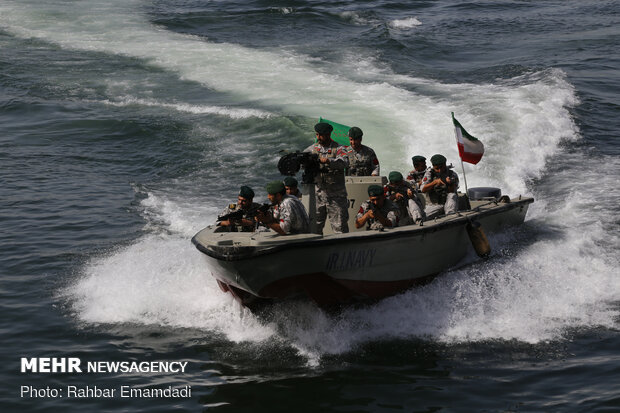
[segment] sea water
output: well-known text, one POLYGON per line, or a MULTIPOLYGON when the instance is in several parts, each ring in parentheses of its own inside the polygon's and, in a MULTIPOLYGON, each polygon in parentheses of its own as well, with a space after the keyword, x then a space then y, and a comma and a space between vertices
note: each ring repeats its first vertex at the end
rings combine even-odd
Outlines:
POLYGON ((125 1, 4 0, 0 5, 0 212, 2 301, 3 411, 169 411, 173 410, 280 411, 613 411, 620 408, 619 314, 620 304, 618 217, 620 62, 617 2, 472 2, 234 1, 125 1), (462 178, 450 113, 487 148, 479 165, 464 165, 468 186, 497 186, 506 194, 535 197, 524 225, 492 236, 492 258, 446 272, 430 284, 365 307, 348 309, 337 315, 326 314, 311 303, 277 304, 265 318, 251 315, 220 290, 190 238, 236 198, 240 184, 253 186, 260 202, 265 202, 264 183, 280 177, 275 166, 282 150, 304 149, 313 139, 313 126, 319 116, 364 129, 364 143, 378 152, 382 173, 411 170, 411 156, 444 153, 462 178), (188 362, 184 373, 126 372, 48 374, 20 373, 20 358, 77 357, 83 362, 188 362), (67 397, 66 386, 86 388, 193 388, 190 397, 67 397), (20 395, 21 385, 44 397, 20 395), (51 397, 53 389, 65 390, 64 397, 51 397))

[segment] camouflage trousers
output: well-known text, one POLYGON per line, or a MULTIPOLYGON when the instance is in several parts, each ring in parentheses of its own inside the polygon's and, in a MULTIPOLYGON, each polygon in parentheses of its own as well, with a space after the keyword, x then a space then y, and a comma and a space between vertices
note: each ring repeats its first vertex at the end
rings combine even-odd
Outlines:
POLYGON ((453 214, 457 212, 458 204, 458 197, 456 193, 448 193, 446 201, 444 205, 438 204, 427 203, 425 210, 425 212, 428 218, 433 218, 441 214, 442 212, 446 214, 453 214))
POLYGON ((414 224, 415 222, 423 220, 426 216, 420 202, 417 198, 415 199, 408 199, 402 203, 396 203, 399 207, 399 226, 404 226, 414 224))
POLYGON ((411 219, 414 222, 422 220, 427 217, 423 209, 421 201, 417 197, 415 194, 415 199, 408 199, 408 212, 411 219))
POLYGON ((328 217, 332 228, 335 233, 349 233, 348 222, 349 217, 348 210, 348 200, 346 196, 334 196, 323 190, 318 190, 316 193, 316 220, 317 232, 322 234, 327 219, 328 217))

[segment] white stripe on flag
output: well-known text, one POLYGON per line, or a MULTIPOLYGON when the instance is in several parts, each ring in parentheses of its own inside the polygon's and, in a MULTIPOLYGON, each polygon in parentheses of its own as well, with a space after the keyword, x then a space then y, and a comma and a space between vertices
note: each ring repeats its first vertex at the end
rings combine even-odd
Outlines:
POLYGON ((481 159, 484 152, 484 145, 478 140, 473 141, 464 136, 460 127, 455 126, 458 147, 460 156, 463 161, 468 163, 477 164, 481 159))

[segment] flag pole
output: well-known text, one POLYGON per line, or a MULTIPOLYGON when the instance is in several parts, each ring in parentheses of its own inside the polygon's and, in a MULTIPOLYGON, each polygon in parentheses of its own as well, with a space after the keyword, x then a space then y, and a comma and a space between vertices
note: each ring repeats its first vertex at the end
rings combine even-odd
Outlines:
MULTIPOLYGON (((459 155, 460 161, 462 168, 464 181, 465 187, 465 193, 468 197, 468 189, 466 177, 463 160, 459 150, 459 155)), ((451 112, 454 127, 455 137, 455 138, 457 142, 457 150, 459 141, 458 136, 457 127, 454 123, 455 117, 454 119, 454 114, 455 113, 451 112)))

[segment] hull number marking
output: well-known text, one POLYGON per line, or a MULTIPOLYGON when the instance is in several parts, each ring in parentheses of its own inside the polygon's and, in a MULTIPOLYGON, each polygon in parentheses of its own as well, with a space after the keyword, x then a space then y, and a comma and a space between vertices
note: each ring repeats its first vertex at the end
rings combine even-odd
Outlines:
POLYGON ((376 253, 376 248, 371 248, 367 249, 342 252, 334 252, 328 255, 325 269, 328 270, 341 270, 339 271, 370 267, 373 263, 374 257, 376 253))

